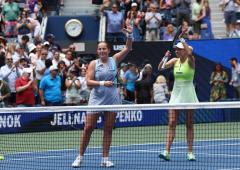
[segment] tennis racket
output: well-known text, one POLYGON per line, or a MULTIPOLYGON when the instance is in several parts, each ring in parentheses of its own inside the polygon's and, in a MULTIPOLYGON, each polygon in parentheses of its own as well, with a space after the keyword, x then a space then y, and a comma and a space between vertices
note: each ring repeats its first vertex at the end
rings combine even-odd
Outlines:
MULTIPOLYGON (((171 51, 170 52, 171 55, 174 51, 174 46, 176 42, 178 39, 179 38, 185 33, 183 32, 182 31, 182 26, 179 26, 172 42, 171 48, 167 51, 171 51)), ((164 56, 162 60, 163 60, 163 63, 161 69, 165 69, 165 66, 169 58, 169 56, 164 56)))

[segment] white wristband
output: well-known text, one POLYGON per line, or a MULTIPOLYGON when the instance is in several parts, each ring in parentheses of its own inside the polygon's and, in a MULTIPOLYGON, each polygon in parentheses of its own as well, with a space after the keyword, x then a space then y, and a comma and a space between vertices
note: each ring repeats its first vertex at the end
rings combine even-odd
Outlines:
POLYGON ((99 85, 102 86, 104 86, 105 81, 99 81, 99 85))
POLYGON ((186 42, 184 38, 180 38, 180 42, 185 43, 186 42))

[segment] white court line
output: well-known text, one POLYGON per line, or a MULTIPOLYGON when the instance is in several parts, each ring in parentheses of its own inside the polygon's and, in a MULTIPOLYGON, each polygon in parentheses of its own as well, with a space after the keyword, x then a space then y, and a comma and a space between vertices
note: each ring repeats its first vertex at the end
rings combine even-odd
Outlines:
MULTIPOLYGON (((70 155, 65 154, 63 155, 47 156, 32 157, 26 158, 19 158, 6 160, 9 161, 14 161, 27 160, 44 159, 55 158, 59 158, 68 156, 70 155)), ((139 152, 148 153, 160 153, 160 151, 154 150, 124 150, 122 151, 114 151, 109 153, 111 154, 128 153, 135 153, 139 152)), ((217 157, 215 156, 232 157, 240 157, 240 155, 223 154, 212 154, 197 152, 197 155, 205 155, 212 156, 217 157)), ((88 153, 84 155, 86 156, 99 155, 103 154, 99 152, 100 153, 88 153)), ((187 152, 172 152, 170 153, 180 154, 184 154, 187 152)))
MULTIPOLYGON (((75 151, 79 149, 59 149, 57 150, 48 150, 42 151, 26 152, 16 152, 8 154, 4 154, 7 155, 11 155, 26 154, 41 153, 52 152, 56 152, 71 151, 75 151)), ((111 148, 115 148, 128 147, 140 146, 155 145, 160 145, 165 144, 165 142, 162 142, 158 143, 152 143, 136 144, 123 145, 115 146, 111 146, 111 148)), ((193 142, 207 142, 224 141, 222 142, 226 141, 230 141, 233 142, 235 140, 240 140, 240 138, 230 138, 226 139, 216 139, 200 140, 196 140, 193 142)), ((88 147, 88 149, 100 149, 103 147, 88 147)), ((185 143, 185 141, 181 141, 177 142, 172 143, 175 144, 185 143)), ((220 144, 218 145, 204 145, 207 146, 220 146, 220 144)), ((174 148, 187 148, 185 147, 171 147, 174 148)), ((199 146, 195 146, 193 147, 197 147, 199 146)), ((227 143, 226 145, 228 145, 227 143)), ((230 143, 229 145, 231 145, 230 143)), ((225 146, 224 144, 223 146, 225 146)))

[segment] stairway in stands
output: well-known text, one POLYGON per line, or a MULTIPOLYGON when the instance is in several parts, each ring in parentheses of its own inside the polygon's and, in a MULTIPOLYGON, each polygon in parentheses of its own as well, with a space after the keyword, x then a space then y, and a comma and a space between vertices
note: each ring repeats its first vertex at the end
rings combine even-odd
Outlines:
POLYGON ((212 28, 215 38, 226 38, 226 32, 224 20, 223 12, 222 12, 220 7, 219 6, 219 2, 221 1, 217 0, 209 0, 211 11, 211 18, 212 28))
POLYGON ((64 0, 64 6, 63 6, 61 11, 61 15, 67 16, 70 15, 70 16, 75 15, 96 15, 99 8, 99 6, 97 5, 93 5, 91 0, 64 0))

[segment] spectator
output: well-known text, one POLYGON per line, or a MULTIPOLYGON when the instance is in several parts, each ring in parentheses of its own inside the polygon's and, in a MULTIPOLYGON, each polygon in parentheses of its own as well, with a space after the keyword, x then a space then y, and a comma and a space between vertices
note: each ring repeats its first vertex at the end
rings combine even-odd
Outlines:
POLYGON ((23 35, 20 42, 19 41, 19 45, 23 48, 26 53, 29 53, 28 44, 30 40, 28 35, 23 35))
POLYGON ((38 82, 38 84, 39 84, 43 76, 46 69, 45 61, 47 58, 47 56, 48 54, 46 49, 42 49, 41 51, 41 55, 40 57, 36 62, 36 78, 38 82))
POLYGON ((237 20, 236 25, 236 29, 235 29, 233 37, 240 38, 240 20, 237 20))
POLYGON ((138 78, 138 74, 136 66, 134 64, 130 64, 128 65, 129 69, 127 72, 126 72, 124 80, 124 83, 126 87, 124 90, 125 99, 128 101, 134 102, 135 100, 134 92, 135 90, 135 83, 138 78))
POLYGON ((193 34, 192 30, 189 26, 189 23, 185 21, 183 21, 182 26, 182 32, 184 30, 188 30, 184 33, 183 38, 185 39, 192 40, 193 38, 193 34))
POLYGON ((79 90, 81 86, 80 82, 76 75, 77 75, 77 74, 76 70, 71 70, 70 69, 69 74, 68 78, 65 81, 65 85, 67 89, 66 92, 66 99, 65 103, 68 105, 76 105, 80 103, 80 97, 79 90))
POLYGON ((60 51, 61 53, 61 48, 59 44, 56 42, 55 41, 55 36, 52 34, 48 34, 47 37, 47 42, 49 42, 49 52, 50 50, 53 54, 54 51, 60 51))
POLYGON ((106 15, 107 19, 107 36, 106 34, 107 41, 112 42, 123 42, 125 41, 124 34, 123 35, 122 30, 124 26, 124 17, 122 13, 118 11, 118 7, 117 4, 113 4, 112 6, 112 10, 110 11, 106 11, 105 9, 104 14, 106 15))
POLYGON ((29 13, 31 18, 36 19, 37 18, 37 14, 39 10, 38 7, 38 0, 27 0, 27 3, 26 3, 28 10, 29 8, 29 13))
POLYGON ((82 104, 86 104, 89 98, 90 92, 90 90, 87 85, 86 78, 86 68, 83 67, 80 71, 80 76, 78 78, 80 82, 81 86, 80 91, 80 103, 82 104))
POLYGON ((190 23, 190 17, 191 11, 190 6, 191 4, 191 0, 175 0, 176 12, 177 16, 176 14, 176 23, 178 27, 183 21, 187 21, 185 22, 190 23))
POLYGON ((52 60, 50 59, 46 59, 45 61, 45 65, 46 67, 44 73, 43 77, 44 76, 50 75, 50 66, 52 66, 52 60))
POLYGON ((53 51, 53 57, 52 64, 57 66, 60 60, 60 55, 59 51, 55 51, 54 53, 53 51))
POLYGON ((158 9, 157 5, 152 3, 150 6, 150 12, 147 12, 145 16, 146 28, 146 41, 155 41, 160 40, 159 34, 160 36, 159 30, 160 24, 162 20, 160 13, 157 12, 157 8, 158 9))
POLYGON ((62 105, 62 101, 61 86, 61 79, 59 75, 57 75, 58 73, 58 68, 54 65, 53 64, 50 68, 50 75, 44 76, 40 83, 39 89, 39 93, 41 101, 41 105, 44 106, 58 106, 62 105))
POLYGON ((204 14, 202 11, 203 7, 202 9, 202 0, 195 0, 197 1, 193 3, 192 8, 192 13, 193 29, 194 35, 192 35, 196 38, 194 39, 199 39, 200 32, 201 28, 202 18, 204 17, 203 13, 204 14))
POLYGON ((228 81, 228 76, 226 72, 222 69, 222 65, 220 64, 216 64, 214 70, 211 75, 210 81, 211 87, 210 102, 213 102, 218 101, 224 99, 226 99, 227 95, 227 93, 225 85, 228 81))
POLYGON ((32 72, 33 72, 32 68, 25 68, 24 67, 22 76, 16 80, 16 103, 18 107, 31 107, 35 105, 35 95, 34 93, 38 90, 36 81, 33 79, 32 81, 30 78, 32 72))
POLYGON ((46 51, 47 49, 48 56, 47 54, 47 59, 52 59, 53 58, 53 54, 52 51, 48 50, 50 49, 50 43, 47 41, 46 40, 43 44, 42 49, 43 47, 46 51))
POLYGON ((240 98, 240 63, 238 63, 238 61, 236 57, 234 57, 230 59, 230 63, 232 68, 232 74, 231 78, 232 76, 230 83, 231 86, 233 86, 233 89, 234 97, 238 99, 240 98))
POLYGON ((29 52, 28 56, 30 63, 35 64, 37 59, 38 59, 38 56, 36 54, 36 46, 32 43, 28 45, 29 52))
MULTIPOLYGON (((232 37, 233 35, 233 33, 235 29, 236 17, 236 13, 235 2, 239 3, 238 2, 238 1, 229 0, 225 1, 227 0, 221 0, 220 2, 220 6, 224 12, 224 16, 226 27, 226 33, 227 37, 232 37)), ((240 6, 240 3, 239 4, 240 6)))
POLYGON ((15 54, 17 54, 16 49, 16 44, 14 43, 9 43, 6 48, 6 52, 4 53, 10 53, 12 55, 13 59, 13 63, 17 62, 20 58, 19 57, 19 56, 15 54))
POLYGON ((174 5, 173 0, 159 0, 160 8, 161 11, 163 11, 164 17, 167 22, 168 23, 172 23, 172 12, 174 5))
POLYGON ((20 12, 20 11, 19 7, 17 3, 13 2, 13 0, 7 0, 7 4, 6 2, 3 7, 3 13, 2 11, 3 17, 3 18, 5 25, 5 36, 8 37, 16 37, 17 35, 17 27, 16 29, 17 22, 20 12))
POLYGON ((41 26, 38 20, 34 19, 30 17, 26 18, 30 21, 32 28, 32 35, 34 39, 41 39, 41 36, 40 38, 41 34, 41 26))
POLYGON ((6 107, 7 101, 8 103, 8 99, 10 96, 10 90, 7 83, 4 81, 2 76, 0 73, 0 108, 6 107))
POLYGON ((168 103, 168 101, 170 94, 168 90, 168 88, 165 77, 163 75, 159 75, 156 80, 154 84, 153 85, 153 94, 154 102, 157 103, 168 103))
POLYGON ((73 66, 74 63, 73 60, 72 52, 70 50, 66 52, 66 55, 64 59, 63 60, 65 63, 67 67, 67 69, 68 69, 73 66))
POLYGON ((145 71, 144 70, 142 74, 142 78, 141 80, 136 82, 135 85, 135 103, 140 104, 148 104, 153 102, 153 89, 152 85, 153 85, 148 77, 148 73, 145 71))
POLYGON ((57 66, 59 71, 59 75, 61 79, 61 89, 62 93, 65 93, 66 90, 65 81, 67 77, 67 70, 68 72, 67 67, 64 61, 60 60, 62 61, 59 61, 58 66, 57 66))
POLYGON ((15 86, 16 80, 20 75, 18 68, 19 67, 15 64, 13 64, 13 59, 11 54, 9 52, 6 57, 6 64, 0 68, 4 80, 6 81, 10 89, 11 93, 10 100, 9 98, 9 103, 11 106, 15 106, 16 102, 16 90, 15 86))
POLYGON ((21 76, 23 73, 24 68, 28 68, 29 67, 28 62, 29 61, 25 58, 21 58, 19 61, 18 69, 21 76))
POLYGON ((7 45, 7 40, 2 36, 0 36, 0 45, 5 49, 7 45))
POLYGON ((170 41, 172 41, 174 39, 175 35, 175 30, 172 24, 168 24, 163 34, 163 40, 170 41))
MULTIPOLYGON (((25 60, 26 58, 27 62, 30 62, 30 60, 24 50, 24 47, 22 45, 18 44, 17 43, 16 50, 12 55, 13 61, 13 63, 18 63, 20 59, 24 58, 25 60)), ((14 46, 10 47, 14 49, 15 47, 14 46)))
POLYGON ((123 83, 124 78, 126 71, 127 73, 128 67, 129 66, 125 63, 121 63, 121 67, 119 72, 119 76, 118 80, 119 80, 122 85, 123 83))
POLYGON ((207 0, 203 0, 203 11, 202 9, 203 15, 205 17, 203 17, 201 25, 201 39, 213 39, 214 37, 212 30, 211 21, 211 10, 209 6, 209 1, 207 0))
POLYGON ((142 38, 140 34, 140 28, 141 30, 140 26, 141 16, 141 12, 137 10, 137 3, 132 3, 131 5, 131 9, 132 10, 128 11, 126 21, 125 20, 126 24, 127 25, 131 25, 133 28, 133 36, 135 41, 139 41, 143 39, 142 38))
POLYGON ((17 21, 17 25, 18 37, 17 35, 18 39, 18 42, 21 43, 22 37, 23 36, 25 35, 29 37, 29 41, 32 42, 32 28, 33 28, 32 24, 28 18, 28 13, 25 11, 21 12, 21 14, 19 20, 17 21))

